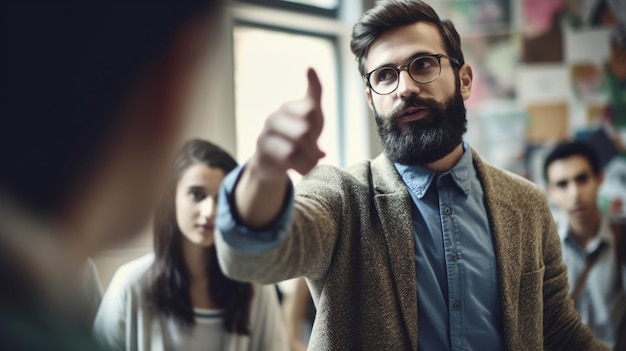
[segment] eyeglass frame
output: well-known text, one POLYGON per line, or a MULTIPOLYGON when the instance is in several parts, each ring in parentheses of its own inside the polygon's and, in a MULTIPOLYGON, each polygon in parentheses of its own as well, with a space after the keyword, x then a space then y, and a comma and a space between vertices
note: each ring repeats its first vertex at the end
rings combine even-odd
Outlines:
POLYGON ((420 55, 412 59, 406 64, 395 67, 391 66, 382 66, 375 69, 367 73, 362 76, 367 86, 378 95, 387 95, 391 94, 397 90, 399 86, 400 79, 400 75, 401 71, 406 70, 409 76, 415 83, 422 84, 428 84, 436 80, 440 77, 442 68, 441 65, 441 58, 447 58, 451 62, 459 66, 461 65, 458 59, 442 54, 426 54, 424 55, 420 55), (421 82, 415 79, 407 68, 414 62, 425 57, 433 57, 437 59, 439 66, 439 71, 436 77, 429 81, 421 82), (388 69, 394 69, 397 75, 396 87, 388 93, 382 94, 377 92, 372 86, 370 82, 370 78, 371 74, 383 68, 388 69))

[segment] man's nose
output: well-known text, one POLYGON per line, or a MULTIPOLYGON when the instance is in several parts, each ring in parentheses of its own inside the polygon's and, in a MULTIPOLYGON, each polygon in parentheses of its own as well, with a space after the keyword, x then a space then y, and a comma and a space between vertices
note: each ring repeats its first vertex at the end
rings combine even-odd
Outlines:
POLYGON ((401 70, 398 77, 398 87, 396 91, 397 97, 401 99, 405 100, 409 98, 413 95, 418 95, 421 91, 420 84, 415 82, 410 76, 407 70, 401 70))
POLYGON ((575 182, 572 182, 572 183, 569 190, 570 195, 573 199, 577 200, 580 193, 580 185, 575 182))

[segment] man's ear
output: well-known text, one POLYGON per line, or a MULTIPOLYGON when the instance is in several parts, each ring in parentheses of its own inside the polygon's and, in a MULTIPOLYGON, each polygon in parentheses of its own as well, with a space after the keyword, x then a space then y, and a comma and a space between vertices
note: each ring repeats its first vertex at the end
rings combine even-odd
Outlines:
POLYGON ((548 181, 546 181, 545 188, 546 194, 549 201, 553 201, 552 196, 553 198, 553 188, 548 181))
POLYGON ((374 112, 374 105, 373 105, 371 89, 368 87, 366 87, 365 90, 365 94, 368 106, 372 112, 373 110, 374 112))
POLYGON ((467 100, 471 96, 471 92, 473 77, 473 72, 471 68, 468 64, 464 64, 459 71, 460 92, 463 100, 467 100))
POLYGON ((598 175, 597 177, 598 181, 598 185, 600 186, 604 182, 605 176, 604 172, 602 170, 598 175))
POLYGON ((549 173, 549 167, 545 172, 543 177, 545 190, 547 196, 550 201, 552 200, 551 198, 552 186, 550 182, 549 173))

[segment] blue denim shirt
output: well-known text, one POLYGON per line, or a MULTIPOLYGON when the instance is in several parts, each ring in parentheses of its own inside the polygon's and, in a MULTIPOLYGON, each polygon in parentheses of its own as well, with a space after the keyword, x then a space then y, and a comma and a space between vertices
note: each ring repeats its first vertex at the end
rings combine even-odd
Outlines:
POLYGON ((484 201, 484 194, 474 166, 470 149, 464 144, 464 154, 458 163, 447 173, 438 174, 419 166, 394 165, 407 186, 412 200, 412 217, 414 233, 418 305, 418 350, 500 350, 504 349, 502 335, 502 315, 499 292, 494 244, 484 201))
POLYGON ((215 226, 222 234, 223 239, 232 247, 240 252, 253 255, 266 253, 280 246, 286 239, 293 217, 294 206, 293 201, 294 188, 290 181, 285 197, 284 207, 276 219, 265 228, 257 229, 252 229, 241 224, 234 209, 234 191, 239 179, 243 172, 245 166, 239 166, 228 174, 224 179, 221 185, 218 196, 218 206, 215 226))

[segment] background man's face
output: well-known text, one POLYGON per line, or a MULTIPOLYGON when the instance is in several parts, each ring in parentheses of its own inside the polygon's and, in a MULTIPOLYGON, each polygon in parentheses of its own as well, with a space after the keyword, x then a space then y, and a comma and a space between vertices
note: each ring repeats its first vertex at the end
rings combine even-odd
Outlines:
POLYGON ((548 195, 553 202, 571 218, 584 219, 596 215, 598 210, 597 199, 598 191, 602 181, 602 176, 596 176, 593 171, 590 164, 585 157, 578 155, 573 156, 553 162, 548 168, 547 172, 548 184, 548 195))
MULTIPOLYGON (((368 102, 375 115, 379 133, 387 156, 393 161, 408 164, 424 165, 440 159, 448 154, 461 143, 466 127, 465 107, 463 101, 469 97, 469 89, 460 90, 460 82, 450 61, 446 58, 441 58, 441 75, 434 81, 427 84, 420 84, 412 80, 406 71, 401 71, 398 88, 393 93, 386 95, 379 95, 367 88, 366 93, 368 102)), ((406 64, 417 55, 426 54, 447 54, 436 25, 424 21, 391 30, 380 36, 371 46, 366 57, 366 68, 368 72, 382 66, 390 65, 395 67, 406 64)), ((463 71, 470 70, 466 65, 463 71)), ((469 83, 471 87, 471 77, 469 83)))

